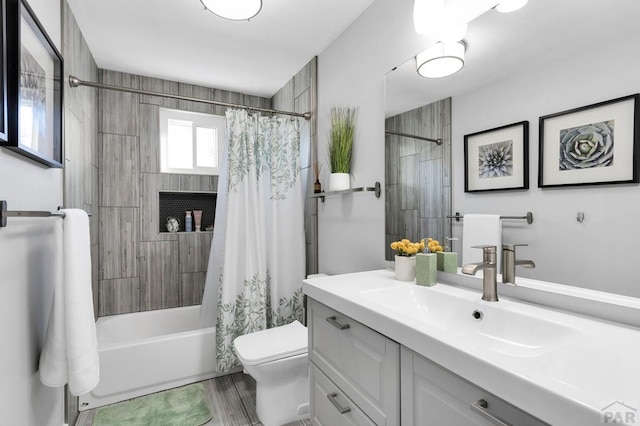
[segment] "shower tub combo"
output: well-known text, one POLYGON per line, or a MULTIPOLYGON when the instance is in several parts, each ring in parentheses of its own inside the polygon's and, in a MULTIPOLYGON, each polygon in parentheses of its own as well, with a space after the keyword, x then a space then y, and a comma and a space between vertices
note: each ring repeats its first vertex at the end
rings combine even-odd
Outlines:
POLYGON ((215 328, 198 328, 200 305, 117 315, 99 318, 96 323, 100 369, 100 382, 94 390, 79 397, 79 410, 81 411, 220 376, 215 367, 215 328))

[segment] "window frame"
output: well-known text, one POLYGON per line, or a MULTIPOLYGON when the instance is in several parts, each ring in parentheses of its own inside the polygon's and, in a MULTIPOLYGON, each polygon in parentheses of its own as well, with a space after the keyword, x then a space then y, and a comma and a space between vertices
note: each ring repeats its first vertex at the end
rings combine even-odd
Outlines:
POLYGON ((177 174, 208 175, 216 176, 220 174, 220 164, 222 160, 223 148, 226 141, 226 119, 224 116, 181 110, 159 107, 159 119, 160 173, 177 174), (168 122, 172 119, 192 122, 192 136, 193 168, 173 168, 168 166, 168 122), (217 129, 218 141, 218 163, 217 167, 205 167, 197 165, 197 140, 196 135, 198 127, 217 129))

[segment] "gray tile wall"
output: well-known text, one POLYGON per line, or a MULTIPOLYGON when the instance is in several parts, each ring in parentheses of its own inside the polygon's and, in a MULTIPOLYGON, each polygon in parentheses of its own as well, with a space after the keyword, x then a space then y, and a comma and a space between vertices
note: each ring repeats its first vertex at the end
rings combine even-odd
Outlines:
MULTIPOLYGON (((62 1, 62 43, 62 53, 64 60, 64 121, 65 130, 64 139, 64 205, 69 208, 80 208, 92 214, 90 218, 90 236, 92 267, 92 281, 94 313, 98 317, 99 299, 98 285, 99 255, 99 212, 98 185, 99 181, 98 134, 98 96, 97 89, 85 87, 71 88, 68 84, 68 76, 73 75, 83 80, 96 81, 98 77, 98 69, 86 42, 67 3, 62 1)), ((74 424, 78 415, 77 406, 77 399, 67 392, 67 404, 66 411, 68 424, 74 424)))
POLYGON ((385 193, 386 203, 385 207, 386 223, 385 237, 386 245, 386 260, 393 260, 394 253, 389 246, 391 242, 406 238, 415 241, 429 237, 437 239, 444 245, 445 239, 451 237, 451 221, 445 217, 451 213, 451 97, 389 118, 385 122, 385 130, 444 140, 441 146, 429 142, 387 134, 385 141, 385 193))
MULTIPOLYGON (((311 120, 300 119, 301 127, 301 162, 303 182, 306 195, 312 194, 314 178, 312 167, 312 163, 317 161, 317 100, 316 90, 317 84, 317 57, 308 63, 280 90, 272 97, 273 109, 300 112, 298 113, 312 112, 311 120)), ((318 248, 317 231, 318 227, 317 216, 317 198, 312 199, 305 197, 305 218, 304 222, 306 247, 306 274, 318 273, 318 248)))
MULTIPOLYGON (((201 304, 212 233, 167 234, 158 232, 158 191, 217 191, 218 176, 160 174, 158 112, 161 107, 220 115, 224 115, 226 108, 200 103, 181 101, 154 96, 138 95, 106 90, 99 90, 99 156, 100 176, 99 183, 100 221, 99 316, 201 304)), ((270 99, 210 88, 107 70, 99 70, 99 80, 103 83, 158 92, 270 108, 270 99)))

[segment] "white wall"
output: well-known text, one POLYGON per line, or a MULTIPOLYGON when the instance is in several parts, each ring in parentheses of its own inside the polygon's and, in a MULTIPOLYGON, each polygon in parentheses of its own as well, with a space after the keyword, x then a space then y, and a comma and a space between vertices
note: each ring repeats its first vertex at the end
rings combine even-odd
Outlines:
MULTIPOLYGON (((8 227, 0 229, 0 335, 3 339, 0 354, 0 423, 10 425, 47 426, 63 424, 63 388, 56 389, 48 388, 40 384, 37 373, 39 355, 42 347, 52 298, 53 281, 51 276, 52 266, 59 255, 55 249, 55 242, 51 237, 52 225, 56 219, 19 219, 8 219, 8 227)), ((15 153, 0 148, 0 199, 7 200, 10 210, 55 210, 62 202, 62 170, 43 167, 15 153)), ((59 49, 61 43, 60 2, 48 0, 30 0, 30 4, 59 49)))
MULTIPOLYGON (((384 187, 384 82, 385 74, 436 41, 432 36, 416 36, 413 23, 413 0, 376 0, 353 24, 318 56, 318 158, 327 159, 327 136, 329 128, 329 108, 335 105, 359 106, 359 113, 351 181, 352 187, 371 186, 378 180, 384 187)), ((384 259, 385 242, 384 237, 384 195, 378 200, 370 192, 357 194, 327 197, 325 203, 319 202, 318 215, 319 271, 332 274, 383 268, 387 265, 384 259)), ((445 0, 452 4, 465 4, 465 17, 469 20, 478 15, 488 1, 470 0, 445 0)), ((321 178, 323 189, 328 190, 329 169, 326 159, 321 178)))
MULTIPOLYGON (((534 215, 534 223, 530 226, 522 222, 503 221, 503 242, 526 243, 530 246, 522 248, 519 257, 534 260, 537 266, 535 270, 519 269, 517 275, 630 295, 640 296, 640 289, 630 267, 638 262, 637 241, 640 236, 640 189, 638 185, 591 186, 575 188, 537 188, 538 174, 538 117, 640 92, 640 58, 633 54, 640 43, 640 33, 636 38, 613 43, 609 41, 576 50, 563 59, 523 73, 510 79, 452 99, 453 147, 453 209, 462 213, 492 213, 506 215, 521 215, 530 210, 534 215), (464 169, 463 136, 467 134, 523 120, 530 121, 530 189, 524 192, 464 193, 464 169), (575 218, 578 211, 586 213, 584 223, 578 223, 575 218)), ((462 225, 454 225, 454 234, 460 237, 462 225)))
MULTIPOLYGON (((325 161, 321 178, 324 190, 328 190, 329 173, 327 147, 329 124, 329 109, 335 105, 359 106, 359 113, 352 168, 351 187, 372 186, 377 180, 384 186, 384 76, 392 67, 401 63, 412 54, 397 48, 408 25, 412 30, 412 0, 377 0, 339 37, 318 56, 318 158, 325 161), (397 16, 403 18, 389 22, 388 16, 397 16)), ((385 264, 384 255, 384 194, 379 200, 371 193, 327 197, 324 203, 318 202, 319 271, 332 274, 383 268, 385 264)), ((409 52, 419 49, 408 46, 409 52)))

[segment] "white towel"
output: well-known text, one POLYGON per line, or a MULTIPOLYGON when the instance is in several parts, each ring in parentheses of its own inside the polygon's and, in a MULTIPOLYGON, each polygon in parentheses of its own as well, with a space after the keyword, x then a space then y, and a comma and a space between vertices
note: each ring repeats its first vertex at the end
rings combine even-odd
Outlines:
POLYGON ((39 374, 41 382, 46 386, 59 387, 68 383, 70 392, 74 395, 80 395, 89 392, 99 383, 99 364, 96 331, 94 316, 91 277, 90 239, 89 234, 89 220, 85 211, 77 209, 65 209, 65 216, 57 230, 57 236, 62 238, 63 267, 56 277, 53 305, 50 316, 43 350, 40 357, 39 374))
POLYGON ((495 245, 497 249, 497 271, 500 271, 499 266, 501 247, 501 221, 499 215, 477 214, 465 214, 463 222, 463 235, 462 242, 463 246, 462 255, 462 264, 481 262, 483 259, 483 250, 470 247, 481 245, 495 245))

